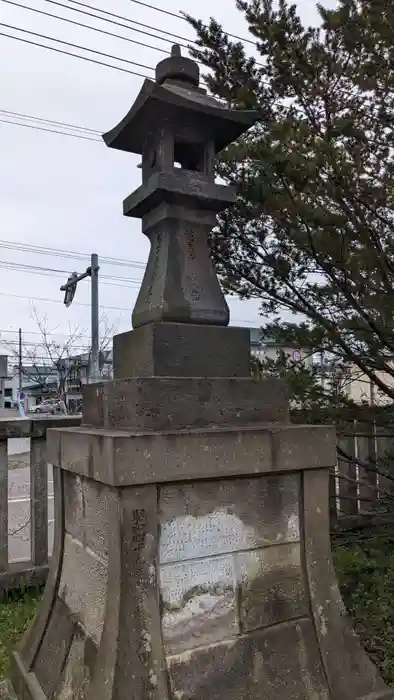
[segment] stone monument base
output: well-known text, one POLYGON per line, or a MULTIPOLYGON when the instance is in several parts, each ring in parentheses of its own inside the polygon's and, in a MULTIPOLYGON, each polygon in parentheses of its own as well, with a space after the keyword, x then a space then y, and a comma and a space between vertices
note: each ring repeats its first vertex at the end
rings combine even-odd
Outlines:
POLYGON ((52 565, 42 605, 20 651, 12 655, 11 680, 19 700, 129 700, 130 696, 141 699, 226 700, 375 700, 394 697, 363 650, 346 617, 334 575, 330 556, 328 494, 329 471, 336 463, 336 444, 334 428, 279 425, 142 433, 81 428, 51 431, 49 460, 55 465, 56 535, 52 565))

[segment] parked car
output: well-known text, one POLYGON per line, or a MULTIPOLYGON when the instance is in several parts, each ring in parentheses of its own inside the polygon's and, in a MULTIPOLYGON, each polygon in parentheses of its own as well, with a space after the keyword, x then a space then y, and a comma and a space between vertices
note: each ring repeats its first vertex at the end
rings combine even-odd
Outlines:
POLYGON ((67 413, 67 410, 64 402, 62 401, 45 400, 39 404, 33 406, 29 409, 29 413, 40 414, 48 414, 52 415, 62 413, 62 414, 67 413))

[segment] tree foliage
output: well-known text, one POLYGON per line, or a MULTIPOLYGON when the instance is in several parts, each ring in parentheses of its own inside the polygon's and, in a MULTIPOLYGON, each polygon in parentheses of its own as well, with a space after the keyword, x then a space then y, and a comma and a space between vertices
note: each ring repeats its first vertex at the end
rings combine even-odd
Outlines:
POLYGON ((213 18, 208 25, 187 16, 197 35, 197 46, 191 48, 192 54, 210 69, 205 78, 211 92, 232 107, 258 110, 259 120, 255 127, 220 155, 217 173, 237 190, 236 206, 221 216, 212 237, 212 254, 226 292, 261 300, 261 312, 269 321, 266 327, 271 337, 298 344, 309 351, 322 350, 339 363, 351 362, 388 397, 394 400, 394 332, 393 327, 394 293, 394 5, 386 0, 339 0, 334 10, 319 6, 319 27, 304 27, 294 6, 283 0, 236 0, 237 7, 245 19, 256 47, 249 56, 249 46, 231 39, 213 18), (280 322, 286 313, 291 323, 280 322))

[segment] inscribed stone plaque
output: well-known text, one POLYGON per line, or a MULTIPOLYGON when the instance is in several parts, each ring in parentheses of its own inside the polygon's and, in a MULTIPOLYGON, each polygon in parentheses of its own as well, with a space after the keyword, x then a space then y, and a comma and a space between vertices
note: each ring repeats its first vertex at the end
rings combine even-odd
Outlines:
POLYGON ((268 545, 299 540, 299 475, 270 475, 265 477, 190 484, 162 487, 159 505, 161 523, 160 556, 160 563, 174 562, 257 548, 268 545))
POLYGON ((247 549, 255 545, 256 539, 253 526, 243 524, 239 517, 220 508, 199 518, 192 515, 181 516, 163 524, 161 532, 160 549, 160 559, 161 563, 189 560, 247 549))
POLYGON ((233 556, 209 558, 195 561, 161 566, 160 579, 162 602, 162 627, 164 641, 167 653, 193 647, 208 641, 212 641, 236 634, 238 630, 236 616, 233 556))
MULTIPOLYGON (((270 624, 266 619, 273 618, 274 612, 269 612, 269 605, 275 606, 275 600, 264 603, 255 600, 255 591, 265 599, 267 593, 261 583, 265 558, 274 569, 270 555, 260 554, 265 550, 278 549, 286 543, 298 542, 299 538, 299 478, 293 475, 263 477, 182 484, 162 487, 159 499, 159 512, 161 525, 159 553, 163 637, 167 656, 209 642, 232 638, 239 633, 238 616, 235 591, 243 586, 245 597, 243 612, 245 628, 270 624)), ((298 567, 295 577, 301 572, 298 567)), ((293 593, 287 591, 288 598, 293 593)), ((299 545, 296 549, 299 558, 299 545)))

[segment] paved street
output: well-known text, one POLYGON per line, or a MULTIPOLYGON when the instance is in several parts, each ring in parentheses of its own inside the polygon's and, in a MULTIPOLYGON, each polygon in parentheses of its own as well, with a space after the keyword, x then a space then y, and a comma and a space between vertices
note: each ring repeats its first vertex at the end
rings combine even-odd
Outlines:
MULTIPOLYGON (((24 560, 30 559, 30 483, 29 469, 25 468, 9 469, 9 503, 8 507, 9 521, 9 561, 24 560)), ((53 533, 53 487, 52 472, 50 471, 48 475, 48 482, 49 504, 48 508, 49 530, 49 547, 51 552, 52 547, 53 533)))
MULTIPOLYGON (((22 438, 8 440, 9 470, 8 506, 9 528, 9 561, 30 560, 30 479, 29 468, 23 465, 28 464, 29 458, 28 453, 30 449, 30 439, 22 438), (20 468, 12 468, 16 466, 20 468)), ((52 548, 53 534, 53 488, 52 471, 48 475, 48 483, 49 503, 48 508, 49 530, 49 552, 52 548)), ((7 409, 0 409, 0 420, 18 419, 18 412, 7 409)))

